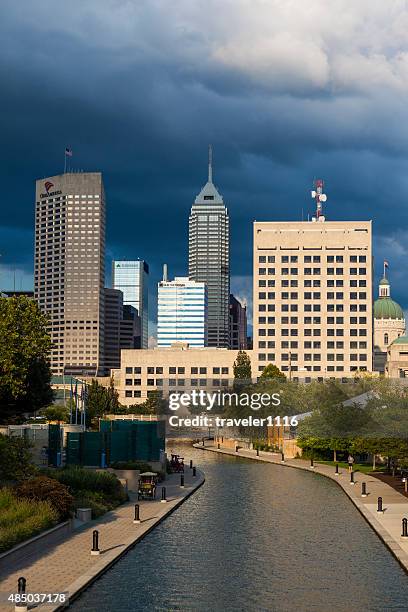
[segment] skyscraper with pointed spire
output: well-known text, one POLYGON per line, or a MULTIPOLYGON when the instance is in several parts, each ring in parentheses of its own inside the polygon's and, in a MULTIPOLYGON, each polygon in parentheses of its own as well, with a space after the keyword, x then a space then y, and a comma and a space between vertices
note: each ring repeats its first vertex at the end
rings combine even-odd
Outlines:
POLYGON ((223 198, 213 183, 212 162, 212 148, 210 144, 209 148, 208 181, 195 199, 189 219, 189 279, 199 282, 205 282, 207 286, 208 304, 208 346, 229 348, 229 303, 230 281, 229 250, 229 216, 223 198))

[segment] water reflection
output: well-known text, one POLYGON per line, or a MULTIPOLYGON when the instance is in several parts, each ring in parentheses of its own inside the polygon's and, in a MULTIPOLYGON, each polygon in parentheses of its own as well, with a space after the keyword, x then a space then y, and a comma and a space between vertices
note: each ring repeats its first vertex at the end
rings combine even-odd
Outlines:
POLYGON ((406 575, 344 494, 331 481, 319 476, 283 467, 256 463, 240 458, 231 458, 175 445, 173 449, 203 467, 206 473, 205 485, 92 586, 71 608, 76 611, 209 611, 275 611, 328 612, 335 609, 349 612, 407 610, 408 582, 406 575))

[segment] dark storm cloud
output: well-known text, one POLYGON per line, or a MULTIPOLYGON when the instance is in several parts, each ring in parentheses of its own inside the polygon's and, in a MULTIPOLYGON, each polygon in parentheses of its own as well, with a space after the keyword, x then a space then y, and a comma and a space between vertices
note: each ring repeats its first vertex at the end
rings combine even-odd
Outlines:
MULTIPOLYGON (((304 219, 313 210, 309 192, 313 178, 323 176, 329 197, 327 212, 330 219, 374 219, 378 275, 382 256, 390 261, 391 273, 406 266, 408 254, 404 246, 408 230, 407 134, 407 46, 405 35, 408 13, 404 2, 392 0, 393 14, 379 1, 361 0, 356 7, 343 0, 330 4, 316 0, 283 3, 239 0, 193 0, 140 2, 105 0, 64 3, 45 0, 16 2, 4 0, 0 7, 0 134, 0 169, 2 192, 0 223, 3 283, 17 266, 27 284, 31 275, 34 179, 62 171, 64 147, 71 146, 74 152, 73 167, 103 171, 108 203, 107 256, 145 258, 152 267, 152 296, 164 261, 170 265, 170 275, 186 273, 187 224, 190 205, 206 179, 206 152, 209 141, 214 144, 215 180, 229 207, 232 223, 232 284, 243 298, 250 295, 252 220, 304 219)), ((400 273, 394 294, 408 307, 408 293, 400 273)))

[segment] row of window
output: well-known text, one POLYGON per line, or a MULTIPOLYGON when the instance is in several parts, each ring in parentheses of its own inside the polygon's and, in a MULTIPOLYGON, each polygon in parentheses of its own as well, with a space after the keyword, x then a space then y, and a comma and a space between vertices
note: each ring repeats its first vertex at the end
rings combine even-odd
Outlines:
MULTIPOLYGON (((345 272, 343 267, 339 268, 331 268, 331 267, 324 270, 327 275, 334 275, 343 276, 345 272)), ((299 272, 299 268, 287 268, 285 267, 280 270, 281 275, 286 276, 288 275, 297 276, 299 272)), ((320 276, 322 272, 320 267, 318 268, 304 268, 303 272, 305 276, 318 275, 320 276)), ((258 270, 258 274, 261 276, 268 274, 269 275, 276 275, 276 268, 269 268, 259 267, 258 270)), ((349 271, 350 275, 354 276, 358 274, 359 275, 367 275, 367 268, 350 268, 349 271)))
MULTIPOLYGON (((280 317, 280 323, 283 324, 289 324, 289 323, 293 325, 298 324, 298 316, 288 317, 280 317)), ((339 316, 337 317, 328 316, 326 319, 327 324, 344 324, 344 317, 339 316)), ((276 320, 276 317, 267 317, 262 316, 258 317, 258 324, 275 324, 276 320)), ((303 324, 321 324, 321 317, 303 317, 303 324)), ((363 316, 358 317, 349 317, 350 324, 367 324, 367 318, 363 316)))
MULTIPOLYGON (((326 297, 327 300, 344 300, 344 292, 327 292, 326 297)), ((264 299, 272 300, 276 299, 276 292, 258 292, 258 300, 266 300, 264 299)), ((296 300, 300 299, 298 292, 281 292, 281 299, 284 300, 292 299, 296 300)), ((303 292, 303 299, 310 299, 321 300, 321 292, 303 292)), ((355 300, 359 299, 366 300, 367 298, 367 292, 350 292, 349 296, 351 300, 355 300)))
MULTIPOLYGON (((344 255, 332 255, 326 257, 327 263, 344 263, 344 255)), ((320 263, 322 259, 321 256, 314 255, 316 256, 303 256, 303 263, 320 263)), ((281 263, 298 263, 300 259, 298 256, 290 255, 292 256, 281 256, 281 263)), ((278 259, 274 256, 268 255, 270 256, 259 256, 258 260, 260 264, 261 263, 274 263, 278 259)), ((359 255, 361 256, 350 255, 350 263, 366 263, 367 259, 366 256, 359 255)))
MULTIPOLYGON (((213 380, 190 378, 190 386, 206 386, 212 384, 212 386, 229 386, 229 379, 211 379, 213 380)), ((168 386, 173 386, 184 387, 186 384, 186 379, 167 379, 168 386)), ((146 382, 147 386, 151 386, 162 387, 164 383, 164 379, 150 379, 148 378, 146 382)), ((125 381, 125 386, 142 386, 142 379, 134 379, 126 378, 125 381)))
MULTIPOLYGON (((326 304, 324 309, 328 312, 344 312, 344 304, 326 304)), ((283 312, 299 312, 298 304, 281 304, 279 309, 283 312)), ((304 312, 321 312, 322 309, 320 304, 304 304, 303 307, 304 312)), ((276 310, 275 304, 258 304, 258 312, 275 312, 276 310)), ((367 304, 349 304, 349 312, 356 312, 358 311, 363 312, 367 311, 367 304)))
MULTIPOLYGON (((175 367, 171 366, 167 368, 169 374, 186 374, 186 367, 175 367)), ((164 367, 156 367, 148 366, 146 368, 147 374, 164 374, 164 367)), ((212 367, 212 374, 216 374, 229 375, 229 367, 212 367)), ((142 367, 125 367, 125 374, 142 374, 142 367)), ((190 374, 207 374, 207 367, 190 367, 190 374)))
MULTIPOLYGON (((295 328, 289 329, 280 329, 280 335, 285 337, 286 336, 294 336, 296 337, 302 334, 299 334, 299 330, 295 328)), ((303 329, 303 335, 306 336, 313 336, 317 337, 321 336, 321 329, 307 329, 303 329)), ((327 329, 326 332, 327 336, 345 336, 344 329, 327 329)), ((350 336, 367 336, 367 329, 363 328, 364 329, 349 329, 350 336)), ((257 331, 259 336, 275 336, 275 329, 269 329, 261 328, 257 331)))
MULTIPOLYGON (((345 342, 341 341, 327 341, 326 345, 328 349, 344 349, 345 342)), ((303 346, 307 349, 321 349, 321 341, 304 341, 303 346)), ((285 349, 292 348, 299 349, 299 341, 281 341, 281 348, 285 349)), ((356 349, 358 348, 363 349, 367 348, 367 341, 350 341, 349 343, 350 349, 356 349)), ((258 341, 258 348, 262 349, 265 348, 275 348, 276 344, 275 341, 258 341)), ((386 343, 388 343, 388 336, 386 333, 386 343)))
MULTIPOLYGON (((298 361, 298 354, 294 353, 282 353, 280 356, 281 361, 289 361, 294 362, 298 361)), ((258 353, 258 361, 275 361, 275 353, 258 353)), ((322 361, 322 357, 321 354, 316 354, 306 353, 303 357, 304 362, 311 361, 322 361)), ((327 354, 326 357, 327 361, 345 361, 345 354, 327 354)), ((367 354, 350 354, 349 357, 350 361, 367 361, 367 354)))
MULTIPOLYGON (((321 287, 322 285, 320 279, 304 279, 303 284, 304 287, 321 287)), ((290 280, 282 279, 280 282, 282 287, 290 287, 297 288, 299 285, 298 280, 294 279, 290 280)), ((334 287, 344 287, 344 281, 339 279, 333 280, 331 279, 327 279, 326 284, 327 288, 334 287)), ((259 279, 258 283, 258 287, 276 287, 276 280, 267 280, 259 279)), ((356 280, 350 279, 350 287, 367 287, 367 280, 356 280)))

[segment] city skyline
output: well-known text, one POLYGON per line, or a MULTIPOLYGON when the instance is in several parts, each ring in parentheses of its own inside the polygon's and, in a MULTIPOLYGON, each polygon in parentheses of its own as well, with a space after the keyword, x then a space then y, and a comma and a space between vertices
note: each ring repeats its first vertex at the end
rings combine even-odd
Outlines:
POLYGON ((123 5, 111 21, 105 0, 80 5, 74 15, 67 6, 52 7, 44 0, 25 8, 23 19, 15 3, 5 0, 0 9, 3 82, 0 121, 3 143, 0 168, 4 201, 16 204, 3 207, 0 216, 1 289, 12 289, 16 269, 16 289, 33 287, 32 247, 33 241, 32 191, 34 178, 62 173, 65 147, 72 149, 71 168, 104 172, 108 201, 107 270, 112 259, 141 257, 149 261, 153 291, 161 276, 162 262, 167 261, 175 275, 186 275, 184 251, 188 247, 184 221, 193 198, 205 180, 206 147, 213 142, 218 183, 228 204, 231 218, 231 292, 249 301, 252 221, 300 220, 313 210, 309 193, 314 177, 324 177, 330 198, 326 213, 328 220, 373 220, 377 284, 383 258, 390 260, 395 298, 406 309, 408 305, 408 288, 404 280, 408 254, 405 246, 408 227, 408 185, 404 176, 408 146, 404 96, 406 88, 403 66, 407 43, 399 25, 406 11, 399 5, 391 17, 384 3, 370 2, 368 21, 359 5, 348 7, 346 28, 343 15, 332 3, 304 3, 293 17, 281 3, 234 2, 234 10, 225 5, 221 13, 200 7, 188 11, 185 1, 173 8, 123 5), (167 236, 181 247, 168 252, 167 236), (94 23, 92 34, 85 29, 88 14, 94 23), (139 95, 140 82, 144 82, 144 96, 139 95), (264 24, 271 26, 266 35, 264 24))

